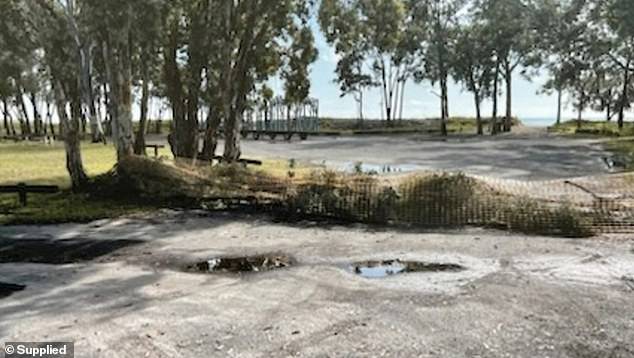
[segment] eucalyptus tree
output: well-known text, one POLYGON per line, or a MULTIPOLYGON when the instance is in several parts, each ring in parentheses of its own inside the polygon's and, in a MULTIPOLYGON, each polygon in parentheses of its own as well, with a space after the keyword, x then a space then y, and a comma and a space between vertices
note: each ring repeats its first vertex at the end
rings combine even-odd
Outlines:
POLYGON ((536 54, 539 58, 539 62, 544 66, 549 75, 549 80, 544 84, 543 89, 546 93, 557 92, 557 123, 561 122, 563 102, 563 94, 577 73, 573 62, 581 49, 586 46, 588 29, 587 12, 587 0, 538 0, 535 7, 535 26, 541 30, 541 35, 536 38, 537 49, 536 54))
POLYGON ((335 71, 340 88, 341 98, 351 94, 358 105, 358 116, 359 126, 363 126, 364 114, 364 93, 366 89, 372 86, 372 76, 368 72, 365 60, 366 37, 361 23, 357 19, 357 14, 353 6, 344 7, 342 2, 333 0, 324 0, 320 7, 318 20, 328 43, 335 47, 335 53, 338 58, 335 71))
POLYGON ((424 67, 418 73, 417 78, 418 82, 428 78, 433 84, 438 84, 440 88, 441 116, 441 129, 442 135, 447 136, 447 122, 449 115, 448 85, 452 59, 455 54, 455 43, 458 26, 459 14, 466 4, 466 0, 411 0, 410 5, 412 13, 412 22, 415 29, 412 33, 417 35, 418 46, 417 50, 418 56, 423 59, 424 67))
MULTIPOLYGON (((169 138, 172 151, 176 157, 193 158, 198 154, 198 139, 200 98, 202 94, 203 73, 208 64, 214 38, 220 36, 213 30, 212 15, 218 11, 220 2, 211 0, 184 0, 172 2, 168 4, 163 49, 163 70, 166 93, 172 107, 173 127, 169 138)), ((212 50, 221 50, 218 46, 212 50)))
POLYGON ((631 107, 632 100, 629 89, 632 87, 632 74, 634 71, 634 3, 630 0, 606 0, 597 2, 594 20, 595 20, 595 29, 605 41, 609 43, 605 54, 615 65, 617 69, 621 74, 621 88, 618 107, 618 122, 619 128, 624 128, 625 110, 631 107))
POLYGON ((19 20, 31 35, 34 44, 43 54, 43 63, 51 85, 60 125, 60 134, 64 140, 66 155, 66 166, 71 179, 71 185, 74 190, 79 190, 87 185, 88 179, 83 164, 80 145, 80 117, 76 110, 71 110, 71 115, 68 114, 68 107, 79 108, 79 94, 77 71, 76 53, 73 44, 72 35, 69 31, 63 9, 59 3, 52 1, 41 1, 39 2, 23 2, 24 19, 19 20))
MULTIPOLYGON (((81 0, 85 16, 90 21, 86 25, 91 35, 101 48, 100 52, 103 57, 103 64, 108 91, 108 108, 112 122, 112 137, 119 160, 134 153, 134 138, 132 118, 134 66, 135 55, 139 49, 143 39, 138 36, 139 32, 152 29, 145 21, 141 21, 142 17, 148 13, 156 12, 164 2, 160 0, 140 0, 136 1, 118 0, 103 1, 99 0, 81 0)), ((161 21, 157 16, 154 21, 161 21)))
POLYGON ((221 0, 219 4, 216 20, 219 26, 217 34, 223 47, 218 48, 220 66, 216 70, 220 72, 218 85, 222 106, 222 116, 224 123, 225 140, 224 157, 227 162, 235 162, 241 155, 240 136, 243 112, 246 108, 248 94, 255 90, 255 83, 264 82, 271 76, 277 73, 283 62, 281 58, 292 43, 292 36, 295 31, 288 30, 307 27, 312 1, 308 0, 281 0, 277 1, 263 0, 239 1, 221 0))
POLYGON ((26 135, 31 134, 31 127, 23 95, 24 89, 25 75, 30 72, 35 65, 35 52, 36 48, 33 39, 33 32, 25 24, 28 20, 26 3, 19 0, 7 0, 0 2, 0 94, 5 107, 5 117, 8 121, 8 106, 14 104, 17 110, 17 118, 20 124, 21 134, 26 135))
POLYGON ((316 61, 318 56, 318 52, 314 45, 314 39, 312 30, 306 24, 298 28, 290 28, 293 41, 285 54, 285 63, 281 71, 281 76, 284 81, 285 96, 285 100, 289 108, 293 105, 299 105, 309 97, 311 85, 309 75, 309 65, 316 61))
POLYGON ((95 51, 98 44, 90 32, 90 27, 95 22, 93 16, 97 16, 100 14, 91 13, 89 8, 90 4, 82 0, 66 0, 57 2, 63 10, 64 17, 72 40, 68 45, 74 47, 76 55, 77 69, 77 77, 83 112, 89 118, 91 136, 94 143, 99 142, 105 142, 105 138, 102 124, 98 116, 94 98, 93 79, 94 74, 93 67, 95 51))
POLYGON ((503 127, 505 131, 510 131, 513 113, 513 98, 512 94, 513 88, 513 75, 522 67, 535 66, 536 41, 542 30, 537 28, 534 15, 536 13, 533 2, 528 0, 476 0, 476 17, 488 26, 488 31, 490 35, 490 41, 494 46, 496 57, 501 67, 501 75, 505 82, 506 108, 506 115, 503 127))
POLYGON ((162 59, 160 55, 161 48, 160 37, 162 30, 161 22, 156 19, 160 19, 162 7, 160 3, 154 3, 153 6, 146 7, 143 12, 136 14, 132 37, 138 45, 136 51, 133 52, 133 76, 138 85, 140 81, 140 92, 141 92, 139 104, 140 110, 140 116, 137 131, 135 135, 134 146, 134 153, 137 155, 146 155, 146 143, 145 136, 147 131, 149 116, 149 104, 152 94, 157 92, 155 87, 160 86, 160 67, 162 59))
POLYGON ((455 50, 452 67, 452 73, 455 80, 463 84, 464 88, 473 94, 476 113, 477 131, 478 135, 484 135, 481 110, 481 105, 483 100, 491 95, 496 63, 493 58, 493 53, 491 44, 487 40, 486 33, 480 24, 474 22, 470 22, 462 25, 459 29, 456 39, 455 50))
POLYGON ((321 5, 319 19, 321 28, 329 44, 333 46, 339 58, 336 71, 342 94, 355 93, 362 107, 363 89, 368 86, 380 87, 382 94, 386 119, 389 123, 396 115, 399 104, 398 90, 412 72, 412 52, 405 48, 409 44, 408 37, 411 33, 408 28, 411 24, 407 2, 403 0, 355 0, 351 1, 331 0, 324 0, 321 5))

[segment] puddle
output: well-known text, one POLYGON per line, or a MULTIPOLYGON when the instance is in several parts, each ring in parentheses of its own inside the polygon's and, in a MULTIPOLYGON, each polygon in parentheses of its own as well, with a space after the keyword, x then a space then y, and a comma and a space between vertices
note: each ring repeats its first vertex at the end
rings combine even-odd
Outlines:
POLYGON ((0 283, 0 299, 8 297, 14 293, 17 292, 24 290, 27 287, 23 285, 12 284, 1 282, 0 283))
POLYGON ((362 173, 374 175, 384 175, 406 173, 424 170, 424 168, 418 165, 408 164, 381 164, 354 162, 331 162, 327 161, 322 163, 329 167, 330 167, 350 173, 362 173))
POLYGON ((390 260, 384 261, 370 261, 355 263, 348 267, 349 271, 365 278, 383 278, 406 273, 425 272, 429 273, 446 272, 457 272, 464 271, 466 268, 460 265, 444 263, 422 262, 412 261, 390 260))
POLYGON ((295 264, 295 260, 291 256, 283 255, 264 255, 237 257, 225 257, 213 258, 209 260, 203 261, 187 267, 187 271, 207 273, 235 273, 258 272, 270 271, 289 267, 295 264))

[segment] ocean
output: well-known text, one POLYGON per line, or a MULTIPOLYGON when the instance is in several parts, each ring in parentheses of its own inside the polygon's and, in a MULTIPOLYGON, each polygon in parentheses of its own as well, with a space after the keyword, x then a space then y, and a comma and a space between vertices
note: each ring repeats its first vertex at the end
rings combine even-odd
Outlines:
POLYGON ((520 119, 522 123, 526 126, 531 127, 546 127, 553 126, 556 122, 556 118, 540 117, 521 117, 520 119))

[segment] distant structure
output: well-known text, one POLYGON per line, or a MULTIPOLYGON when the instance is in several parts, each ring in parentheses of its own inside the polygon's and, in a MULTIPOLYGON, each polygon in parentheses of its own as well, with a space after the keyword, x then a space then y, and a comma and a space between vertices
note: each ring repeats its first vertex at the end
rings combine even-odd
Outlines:
POLYGON ((264 100, 257 109, 250 109, 244 112, 244 120, 242 132, 243 137, 247 137, 251 134, 257 141, 262 135, 269 136, 272 140, 279 136, 283 136, 288 140, 292 139, 293 135, 298 135, 302 139, 306 139, 309 135, 318 133, 320 129, 319 108, 319 102, 317 99, 309 98, 300 103, 291 104, 287 103, 283 97, 279 96, 268 101, 264 100))

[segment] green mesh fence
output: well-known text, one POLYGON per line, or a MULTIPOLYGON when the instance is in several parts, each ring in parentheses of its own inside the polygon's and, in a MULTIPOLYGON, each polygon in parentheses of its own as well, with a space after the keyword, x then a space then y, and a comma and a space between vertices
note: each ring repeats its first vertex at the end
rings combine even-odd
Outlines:
POLYGON ((289 181, 285 186, 281 206, 288 217, 324 217, 342 220, 361 222, 406 225, 431 228, 473 226, 496 228, 533 234, 573 237, 584 237, 604 233, 634 233, 634 175, 629 174, 551 181, 528 182, 452 174, 425 174, 396 177, 351 176, 325 171, 301 181, 289 181))

